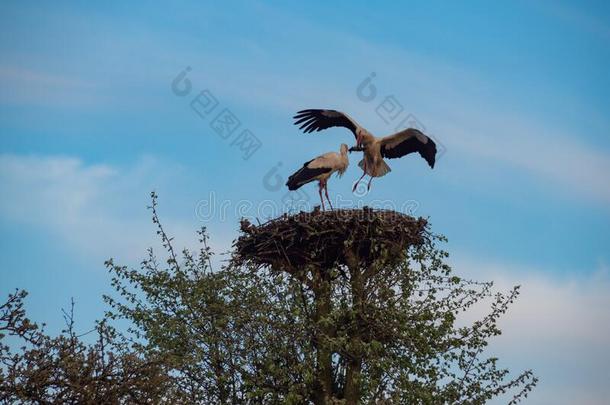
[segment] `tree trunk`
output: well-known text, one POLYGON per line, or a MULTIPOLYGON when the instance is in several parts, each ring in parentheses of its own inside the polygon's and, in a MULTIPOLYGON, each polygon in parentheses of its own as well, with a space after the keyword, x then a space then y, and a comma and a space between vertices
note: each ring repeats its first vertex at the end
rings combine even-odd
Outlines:
POLYGON ((350 274, 350 282, 352 297, 352 309, 354 313, 354 318, 352 321, 355 327, 349 328, 353 331, 350 340, 350 351, 347 363, 344 397, 347 405, 354 405, 360 403, 361 388, 362 350, 362 342, 361 331, 364 326, 363 317, 364 283, 363 275, 357 256, 353 254, 348 262, 350 274))
POLYGON ((327 323, 319 322, 324 318, 330 315, 331 309, 331 287, 330 276, 327 270, 317 268, 315 276, 317 278, 314 289, 315 299, 315 311, 314 318, 316 325, 314 336, 314 344, 316 348, 317 374, 317 378, 314 396, 314 403, 317 405, 327 404, 332 395, 332 352, 327 341, 333 334, 333 328, 327 323))
POLYGON ((346 405, 355 405, 359 403, 360 399, 361 392, 360 375, 362 364, 361 358, 356 358, 358 359, 349 360, 347 369, 346 374, 346 382, 344 394, 345 400, 346 405))

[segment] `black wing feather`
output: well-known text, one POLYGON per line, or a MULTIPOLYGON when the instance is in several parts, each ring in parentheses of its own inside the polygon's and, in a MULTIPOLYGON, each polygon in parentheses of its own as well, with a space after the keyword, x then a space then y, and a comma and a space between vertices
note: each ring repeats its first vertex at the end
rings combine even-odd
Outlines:
POLYGON ((357 127, 349 118, 342 113, 336 110, 314 109, 300 110, 293 118, 295 119, 294 125, 300 125, 301 130, 306 133, 310 133, 316 131, 320 131, 332 127, 344 127, 349 129, 356 135, 357 127), (327 114, 333 114, 330 116, 327 114))
POLYGON ((316 159, 312 159, 304 164, 303 167, 290 176, 286 184, 289 190, 296 190, 302 186, 314 180, 318 175, 329 172, 333 169, 328 167, 314 168, 310 168, 306 166, 316 159))
POLYGON ((426 137, 428 140, 425 144, 419 140, 417 136, 412 136, 392 148, 388 148, 385 144, 380 151, 382 156, 392 159, 393 158, 398 158, 414 152, 419 152, 420 156, 424 158, 431 168, 434 168, 437 150, 435 142, 430 137, 426 137))

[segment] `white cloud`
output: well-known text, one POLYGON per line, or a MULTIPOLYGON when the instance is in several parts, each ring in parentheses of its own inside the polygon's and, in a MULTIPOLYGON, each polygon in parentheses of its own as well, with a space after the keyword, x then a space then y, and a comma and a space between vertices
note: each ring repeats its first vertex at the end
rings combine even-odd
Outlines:
POLYGON ((592 12, 583 10, 583 7, 576 7, 569 4, 563 4, 560 2, 540 2, 535 4, 535 7, 539 7, 550 15, 555 17, 573 26, 581 31, 590 33, 598 36, 602 39, 607 41, 610 40, 610 26, 602 15, 596 15, 592 9, 592 12))
MULTIPOLYGON (((306 35, 294 35, 290 41, 258 44, 244 38, 251 46, 242 53, 227 52, 220 54, 212 47, 201 46, 198 35, 193 38, 185 33, 159 36, 157 32, 120 26, 111 32, 112 38, 91 38, 95 49, 103 50, 102 70, 96 65, 86 66, 87 78, 30 69, 15 65, 0 66, 0 86, 3 90, 1 98, 8 103, 20 102, 79 105, 110 97, 116 104, 116 94, 123 94, 129 83, 138 82, 140 89, 166 89, 172 77, 187 64, 193 67, 192 78, 195 91, 209 86, 223 103, 239 103, 276 114, 281 111, 288 116, 300 107, 336 107, 347 111, 374 132, 387 133, 394 129, 377 118, 373 110, 383 96, 394 94, 407 110, 422 119, 430 131, 446 145, 456 164, 464 160, 471 161, 484 170, 502 163, 532 174, 544 185, 549 184, 562 193, 586 201, 610 203, 610 157, 607 151, 596 149, 587 143, 585 134, 565 133, 555 118, 532 117, 512 104, 526 97, 495 77, 484 77, 470 66, 415 53, 408 49, 374 42, 312 22, 274 7, 258 5, 265 14, 274 17, 257 23, 275 28, 275 21, 288 22, 306 35), (368 105, 356 99, 356 87, 369 71, 377 71, 378 98, 368 105), (277 65, 275 55, 285 55, 294 42, 304 48, 303 52, 314 52, 308 46, 322 41, 328 46, 315 49, 316 58, 289 58, 277 65), (141 58, 136 61, 127 57, 135 47, 140 50, 141 58), (331 66, 315 62, 330 57, 338 62, 331 66), (249 59, 247 66, 240 62, 249 59), (123 35, 126 28, 131 35, 123 35)), ((130 91, 127 98, 132 106, 155 99, 144 92, 130 91)), ((78 15, 73 15, 71 24, 79 22, 78 15)), ((231 35, 227 41, 237 40, 231 35)), ((578 99, 571 103, 579 106, 578 99)), ((582 116, 585 124, 589 117, 582 116)))
POLYGON ((610 202, 610 179, 607 174, 610 173, 610 156, 602 150, 594 149, 578 139, 577 135, 567 136, 560 131, 555 131, 544 123, 527 122, 525 118, 508 114, 505 118, 487 115, 476 121, 474 112, 469 119, 460 120, 462 125, 450 124, 440 121, 434 126, 444 135, 441 139, 451 153, 474 156, 480 159, 478 165, 488 167, 500 163, 534 175, 546 186, 548 181, 555 188, 573 198, 600 202, 605 205, 610 202), (510 125, 502 124, 509 120, 510 125))
MULTIPOLYGON (((394 125, 384 123, 373 111, 385 96, 394 95, 408 113, 414 114, 423 120, 427 128, 445 145, 457 164, 465 160, 472 162, 484 172, 503 164, 532 175, 545 187, 549 185, 563 194, 578 200, 591 201, 607 205, 610 201, 610 155, 607 150, 596 148, 587 142, 588 134, 566 131, 557 117, 537 116, 512 104, 526 99, 528 93, 516 94, 512 83, 506 84, 494 77, 484 77, 467 66, 418 54, 406 49, 373 42, 311 23, 274 9, 266 11, 306 32, 309 43, 323 41, 332 55, 324 55, 324 49, 317 49, 317 59, 338 60, 334 66, 319 65, 304 60, 306 71, 298 72, 299 66, 291 66, 290 60, 278 66, 268 66, 266 62, 252 61, 248 73, 255 72, 257 80, 253 82, 250 74, 244 75, 243 66, 235 60, 216 57, 216 71, 195 55, 183 55, 194 68, 193 74, 199 83, 211 83, 225 95, 258 109, 264 108, 290 115, 298 108, 315 107, 339 108, 349 113, 371 131, 380 135, 393 132, 394 125), (368 104, 358 101, 355 89, 371 70, 377 73, 374 83, 378 91, 377 98, 368 104), (197 76, 199 68, 206 71, 206 77, 197 76)), ((436 170, 444 170, 441 163, 436 170)), ((585 125, 589 117, 583 116, 585 125)), ((448 168, 447 172, 460 172, 448 168)), ((347 133, 342 140, 349 140, 347 133)))
POLYGON ((26 68, 20 66, 4 65, 0 67, 0 86, 2 90, 0 94, 0 102, 7 104, 20 104, 54 106, 80 106, 95 103, 100 97, 99 88, 96 84, 72 75, 58 74, 26 68))
MULTIPOLYGON (((562 277, 548 275, 540 270, 504 264, 488 263, 468 259, 455 261, 454 269, 458 272, 466 270, 466 276, 481 280, 494 280, 496 290, 506 291, 515 285, 521 285, 521 294, 505 316, 500 320, 499 325, 503 332, 501 336, 493 339, 488 353, 499 356, 500 362, 515 372, 531 367, 541 382, 528 399, 527 404, 604 404, 610 396, 610 387, 606 384, 610 377, 607 365, 610 361, 610 275, 604 265, 594 274, 562 277)), ((486 305, 479 305, 463 320, 479 318, 486 313, 486 305)))
MULTIPOLYGON (((43 230, 67 243, 78 254, 97 264, 110 256, 133 263, 143 257, 148 246, 157 245, 153 226, 146 207, 150 202, 148 197, 151 190, 157 190, 161 187, 170 190, 167 179, 180 173, 181 167, 161 163, 153 158, 142 158, 133 166, 124 168, 101 164, 88 165, 73 157, 0 155, 0 193, 3 197, 0 201, 0 217, 5 221, 18 224, 26 224, 43 230)), ((185 220, 165 216, 166 225, 179 243, 192 243, 195 239, 196 223, 190 224, 185 220)))

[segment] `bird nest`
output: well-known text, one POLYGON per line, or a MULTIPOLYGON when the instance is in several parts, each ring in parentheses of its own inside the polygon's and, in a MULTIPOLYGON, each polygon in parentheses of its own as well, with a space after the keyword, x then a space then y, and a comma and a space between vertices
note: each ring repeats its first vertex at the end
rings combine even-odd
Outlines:
POLYGON ((427 220, 420 218, 415 218, 395 211, 385 210, 375 210, 366 207, 362 209, 344 209, 329 211, 302 212, 292 215, 287 214, 259 225, 255 225, 244 219, 241 223, 242 234, 235 242, 234 264, 250 264, 258 267, 269 266, 274 269, 290 272, 294 272, 312 265, 321 268, 330 268, 341 265, 352 266, 367 266, 380 259, 384 262, 404 259, 408 248, 423 243, 426 233, 427 220))

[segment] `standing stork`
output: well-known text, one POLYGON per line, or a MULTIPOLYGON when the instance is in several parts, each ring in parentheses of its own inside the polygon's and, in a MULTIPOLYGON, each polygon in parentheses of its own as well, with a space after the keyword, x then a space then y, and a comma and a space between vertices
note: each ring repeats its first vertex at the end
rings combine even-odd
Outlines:
POLYGON ((349 149, 349 151, 362 151, 364 155, 358 166, 363 169, 363 174, 353 186, 353 192, 365 174, 371 176, 367 187, 369 191, 373 177, 381 177, 391 171, 390 167, 385 163, 384 157, 391 159, 402 157, 413 152, 418 152, 424 158, 431 168, 434 168, 436 154, 437 150, 434 141, 417 129, 409 128, 385 137, 377 137, 373 135, 346 114, 335 110, 321 109, 308 109, 300 111, 293 117, 296 125, 300 125, 300 129, 307 133, 318 131, 332 127, 344 127, 349 129, 354 135, 356 139, 356 146, 349 149))
POLYGON ((286 184, 289 190, 296 190, 305 184, 313 181, 318 180, 319 194, 323 211, 325 209, 324 202, 322 195, 322 190, 324 190, 326 198, 332 211, 332 204, 329 198, 327 184, 329 179, 333 173, 337 172, 340 178, 346 170, 349 164, 348 155, 348 147, 345 143, 340 145, 340 153, 333 152, 329 152, 319 156, 305 163, 303 167, 290 176, 286 184))

